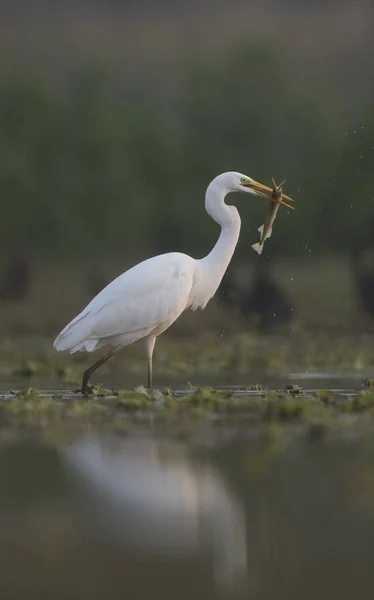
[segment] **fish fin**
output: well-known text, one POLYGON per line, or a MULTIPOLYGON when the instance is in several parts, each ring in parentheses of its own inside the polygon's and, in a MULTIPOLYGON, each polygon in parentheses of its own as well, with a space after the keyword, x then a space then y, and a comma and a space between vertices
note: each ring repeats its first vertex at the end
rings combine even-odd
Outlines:
POLYGON ((254 244, 253 243, 252 248, 260 255, 262 252, 263 246, 264 245, 259 242, 258 242, 254 244))
POLYGON ((267 235, 267 238, 270 238, 272 233, 272 229, 271 227, 267 235))
POLYGON ((264 227, 264 225, 261 225, 258 229, 258 231, 260 234, 261 235, 262 235, 264 227))

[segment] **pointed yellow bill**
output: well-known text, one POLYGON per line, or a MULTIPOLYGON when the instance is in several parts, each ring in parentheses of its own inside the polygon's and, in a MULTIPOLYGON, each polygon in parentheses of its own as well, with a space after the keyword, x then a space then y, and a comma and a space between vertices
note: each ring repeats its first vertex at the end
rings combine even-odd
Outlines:
MULTIPOLYGON (((286 195, 282 193, 281 198, 276 200, 272 197, 273 189, 254 180, 248 177, 248 182, 247 186, 254 190, 257 195, 266 199, 270 201, 276 202, 290 209, 294 209, 294 207, 284 201, 285 200, 288 202, 294 202, 294 200, 286 195)), ((276 186, 278 188, 282 186, 276 186)))

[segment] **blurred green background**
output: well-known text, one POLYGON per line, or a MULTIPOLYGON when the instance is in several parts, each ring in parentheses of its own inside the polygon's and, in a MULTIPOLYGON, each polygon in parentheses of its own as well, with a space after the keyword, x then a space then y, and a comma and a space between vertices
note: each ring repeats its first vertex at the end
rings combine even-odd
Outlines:
POLYGON ((108 281, 138 261, 158 253, 177 249, 197 257, 207 254, 220 232, 204 211, 204 192, 211 179, 222 171, 239 170, 263 182, 287 179, 285 191, 296 200, 297 211, 281 210, 261 259, 251 249, 266 210, 263 202, 238 195, 231 197, 241 212, 243 229, 231 269, 243 287, 250 287, 253 267, 271 255, 273 275, 295 306, 295 314, 323 321, 335 317, 343 323, 364 314, 363 293, 358 278, 363 269, 370 280, 373 263, 361 254, 370 247, 374 225, 374 196, 372 174, 374 160, 374 87, 372 72, 374 11, 371 2, 296 2, 292 0, 189 2, 107 0, 92 2, 24 1, 0 3, 0 161, 2 304, 0 331, 55 333, 108 281), (6 289, 16 279, 24 279, 24 291, 17 295, 6 289))

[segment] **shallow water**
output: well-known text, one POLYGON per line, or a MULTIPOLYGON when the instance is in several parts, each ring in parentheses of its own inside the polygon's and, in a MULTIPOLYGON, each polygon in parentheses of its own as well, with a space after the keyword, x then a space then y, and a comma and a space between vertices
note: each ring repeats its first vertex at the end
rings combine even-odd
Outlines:
MULTIPOLYGON (((273 375, 267 374, 260 375, 255 372, 239 376, 235 375, 233 385, 233 377, 227 374, 220 377, 216 375, 205 375, 193 380, 194 387, 211 386, 217 389, 237 390, 260 382, 264 390, 272 391, 284 389, 286 385, 293 384, 300 385, 305 392, 320 389, 331 389, 354 393, 361 389, 365 378, 371 378, 374 372, 362 370, 358 372, 315 372, 311 371, 291 372, 273 375)), ((68 382, 64 383, 53 378, 38 375, 28 378, 10 377, 1 381, 0 386, 0 398, 6 396, 10 390, 21 390, 29 386, 41 390, 43 394, 60 393, 70 393, 73 387, 79 387, 80 381, 77 381, 75 386, 68 382)), ((126 376, 125 381, 115 377, 103 376, 98 379, 106 389, 133 389, 143 383, 138 378, 126 376)), ((181 380, 178 376, 158 378, 155 384, 156 389, 170 386, 173 391, 180 394, 190 391, 190 382, 181 380)), ((89 383, 96 384, 95 378, 89 383)))
MULTIPOLYGON (((135 426, 124 435, 83 425, 71 435, 63 430, 52 436, 48 430, 21 431, 17 428, 0 428, 0 598, 111 599, 128 597, 144 600, 157 595, 165 599, 203 598, 304 599, 313 598, 370 599, 374 585, 372 550, 374 543, 374 439, 371 427, 356 432, 347 428, 326 438, 306 435, 295 424, 269 429, 269 435, 254 425, 239 427, 223 422, 199 428, 192 437, 175 436, 150 425, 135 426)), ((326 388, 329 381, 343 394, 360 389, 361 381, 331 377, 327 379, 313 379, 313 387, 326 388)))

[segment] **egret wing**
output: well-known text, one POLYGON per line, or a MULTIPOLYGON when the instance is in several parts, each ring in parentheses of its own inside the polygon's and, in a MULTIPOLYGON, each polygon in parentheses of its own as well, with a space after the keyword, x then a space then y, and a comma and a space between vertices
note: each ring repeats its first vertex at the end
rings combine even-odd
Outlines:
POLYGON ((194 268, 194 260, 186 255, 174 253, 164 255, 158 256, 143 262, 121 275, 100 292, 76 318, 61 332, 55 342, 55 348, 60 349, 74 349, 85 341, 129 335, 144 331, 144 335, 165 323, 172 323, 188 305, 193 282, 194 268))

